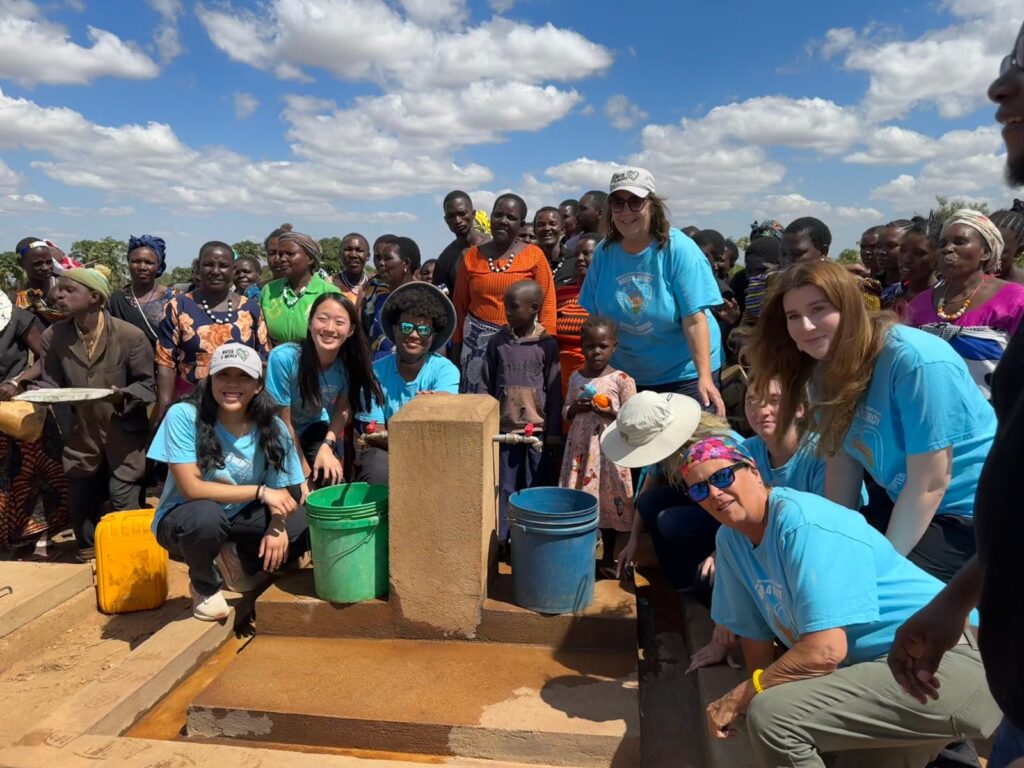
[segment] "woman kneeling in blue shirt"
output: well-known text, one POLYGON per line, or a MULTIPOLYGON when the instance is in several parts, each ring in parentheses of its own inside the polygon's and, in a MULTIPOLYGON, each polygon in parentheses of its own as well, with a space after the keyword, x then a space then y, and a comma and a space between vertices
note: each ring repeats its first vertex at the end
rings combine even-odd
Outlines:
POLYGON ((757 763, 762 766, 824 767, 823 755, 870 750, 873 767, 924 765, 947 743, 958 738, 987 737, 997 726, 1001 715, 987 687, 983 666, 969 629, 936 671, 943 688, 938 700, 922 703, 901 691, 886 661, 897 627, 941 590, 943 584, 907 560, 861 516, 814 494, 766 486, 748 450, 730 438, 710 437, 692 444, 683 460, 682 472, 690 497, 719 522, 716 575, 711 618, 740 637, 749 678, 707 708, 712 733, 720 739, 736 735, 739 716, 746 715, 746 728, 757 763), (786 651, 775 660, 775 637, 783 642, 786 651))
POLYGON ((426 282, 414 282, 403 285, 391 293, 381 309, 383 330, 387 337, 395 346, 394 352, 375 361, 372 367, 383 391, 383 402, 375 403, 372 408, 357 415, 357 430, 362 433, 365 448, 357 452, 357 480, 377 484, 388 484, 387 423, 400 408, 419 394, 442 392, 458 394, 460 374, 456 366, 437 352, 444 348, 454 331, 456 320, 455 310, 450 300, 437 288, 426 282))
POLYGON ((169 464, 169 475, 152 526, 159 543, 171 553, 181 556, 189 567, 194 617, 212 622, 228 617, 229 609, 220 587, 240 592, 258 587, 261 572, 272 572, 309 550, 304 508, 298 504, 303 474, 287 429, 275 413, 275 405, 263 389, 262 362, 257 352, 246 345, 227 343, 213 353, 209 374, 189 400, 170 407, 152 442, 148 457, 169 464))
POLYGON ((867 314, 855 281, 845 269, 833 262, 798 263, 779 275, 749 349, 760 390, 775 378, 783 382, 779 418, 782 428, 793 421, 804 385, 811 384, 810 423, 821 439, 819 451, 826 459, 825 496, 847 508, 856 508, 865 469, 895 503, 885 533, 897 551, 945 582, 974 554, 973 510, 976 484, 996 431, 995 413, 977 389, 961 357, 944 340, 919 330, 897 325, 889 313, 867 314))

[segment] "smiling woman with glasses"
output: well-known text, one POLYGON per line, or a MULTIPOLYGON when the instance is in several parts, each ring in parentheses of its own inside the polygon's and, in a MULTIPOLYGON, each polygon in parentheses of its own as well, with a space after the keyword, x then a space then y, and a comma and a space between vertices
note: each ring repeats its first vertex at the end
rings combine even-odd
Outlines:
POLYGON ((746 447, 729 437, 707 437, 689 446, 680 470, 691 497, 719 524, 711 619, 739 636, 749 678, 707 708, 712 733, 721 739, 736 735, 739 717, 743 715, 757 765, 821 766, 825 755, 869 749, 878 766, 924 765, 952 739, 990 734, 1000 715, 987 687, 979 653, 965 634, 939 667, 943 696, 924 703, 902 693, 886 662, 898 626, 940 591, 943 584, 906 559, 864 517, 812 493, 767 486, 746 447), (777 638, 785 652, 777 655, 777 638))
POLYGON ((579 303, 586 311, 611 317, 619 327, 619 344, 611 363, 634 378, 639 389, 690 395, 705 407, 724 416, 724 406, 718 388, 722 356, 721 332, 708 311, 724 302, 707 259, 693 241, 677 229, 670 227, 667 210, 655 191, 654 177, 643 168, 626 168, 612 175, 606 212, 607 236, 599 245, 579 297, 579 303))
POLYGON ((456 326, 456 312, 451 302, 439 288, 425 282, 417 281, 404 284, 390 293, 380 312, 382 326, 394 351, 374 361, 373 368, 384 397, 356 416, 356 428, 365 447, 356 452, 357 481, 386 485, 388 481, 387 423, 404 405, 419 394, 442 392, 457 394, 459 386, 459 370, 439 352, 445 348, 456 326))

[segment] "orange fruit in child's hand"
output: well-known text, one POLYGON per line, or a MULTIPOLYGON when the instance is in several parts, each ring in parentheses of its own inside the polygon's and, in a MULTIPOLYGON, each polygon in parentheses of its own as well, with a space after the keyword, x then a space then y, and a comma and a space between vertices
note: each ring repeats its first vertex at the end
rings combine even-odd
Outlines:
POLYGON ((611 403, 609 396, 605 394, 596 394, 592 399, 593 404, 600 408, 606 408, 610 407, 611 403))

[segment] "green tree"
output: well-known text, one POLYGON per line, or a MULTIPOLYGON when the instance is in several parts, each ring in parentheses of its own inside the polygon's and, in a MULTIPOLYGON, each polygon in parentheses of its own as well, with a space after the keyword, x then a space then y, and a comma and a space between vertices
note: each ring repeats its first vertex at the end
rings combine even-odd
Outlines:
POLYGON ((329 275, 334 275, 341 271, 341 239, 337 237, 327 237, 319 240, 323 252, 323 256, 321 266, 329 275))
POLYGON ((163 285, 186 284, 192 282, 193 272, 192 265, 175 267, 162 275, 158 282, 163 285))
POLYGON ((250 240, 244 240, 235 243, 231 246, 233 250, 238 257, 252 257, 262 264, 264 257, 263 245, 250 240))
POLYGON ((20 259, 14 251, 7 251, 0 253, 0 291, 5 292, 9 292, 14 290, 23 284, 25 276, 20 259))
POLYGON ((855 264, 860 263, 860 250, 852 248, 848 248, 841 251, 837 259, 838 263, 843 264, 855 264))
POLYGON ((750 237, 745 235, 738 238, 733 238, 733 242, 735 242, 740 252, 745 252, 749 246, 750 242, 750 237))
MULTIPOLYGON (((950 198, 946 196, 936 196, 936 207, 931 211, 931 215, 935 217, 942 226, 950 219, 955 211, 964 208, 976 210, 986 215, 990 213, 988 204, 980 201, 973 201, 961 198, 950 198)), ((914 214, 927 216, 927 214, 914 214)))
POLYGON ((99 240, 80 240, 71 244, 71 251, 87 268, 103 264, 110 272, 110 280, 113 288, 119 288, 128 281, 127 257, 127 242, 109 236, 99 240))

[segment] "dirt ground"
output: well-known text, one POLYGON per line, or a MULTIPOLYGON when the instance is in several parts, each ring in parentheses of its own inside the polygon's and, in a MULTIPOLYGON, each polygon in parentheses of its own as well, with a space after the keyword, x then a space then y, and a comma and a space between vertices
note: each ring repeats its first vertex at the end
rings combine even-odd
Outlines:
POLYGON ((183 564, 171 561, 169 565, 169 598, 161 608, 144 612, 107 616, 96 610, 94 590, 88 590, 6 637, 0 646, 0 699, 4 707, 4 724, 0 731, 0 747, 10 744, 56 706, 119 663, 135 648, 189 606, 187 569, 183 564))

